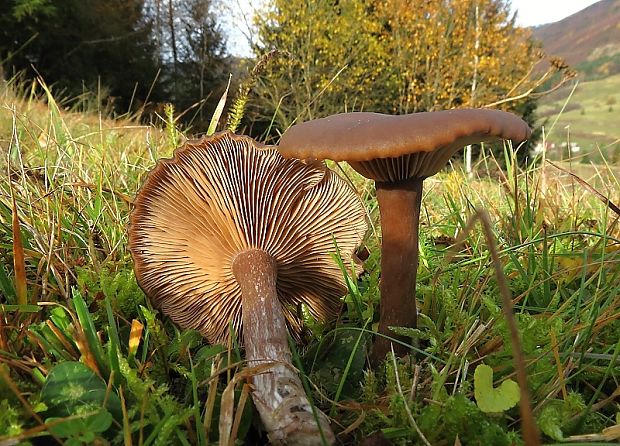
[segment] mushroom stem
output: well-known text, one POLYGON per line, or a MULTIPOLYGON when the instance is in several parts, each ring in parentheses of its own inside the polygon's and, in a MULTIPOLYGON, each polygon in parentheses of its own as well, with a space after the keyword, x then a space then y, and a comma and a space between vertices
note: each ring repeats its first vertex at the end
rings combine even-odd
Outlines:
MULTIPOLYGON (((379 206, 382 236, 380 289, 381 295, 379 334, 374 343, 371 360, 375 364, 381 363, 390 349, 391 340, 384 336, 388 336, 409 343, 409 338, 395 335, 388 327, 393 326, 415 328, 417 324, 416 299, 415 295, 418 260, 418 232, 422 193, 423 178, 414 178, 396 183, 376 182, 376 194, 379 206)), ((409 352, 404 345, 394 343, 394 354, 401 356, 409 352)))
MULTIPOLYGON (((291 362, 292 356, 289 348, 285 318, 276 290, 277 268, 275 260, 266 252, 256 249, 250 249, 237 255, 233 262, 233 272, 242 292, 242 306, 243 336, 248 364, 252 367, 268 364, 273 364, 266 370, 262 370, 252 378, 254 387, 252 398, 267 432, 271 445, 323 445, 318 424, 299 378, 291 362)), ((327 417, 317 409, 317 413, 323 435, 328 444, 333 444, 335 439, 327 417)))

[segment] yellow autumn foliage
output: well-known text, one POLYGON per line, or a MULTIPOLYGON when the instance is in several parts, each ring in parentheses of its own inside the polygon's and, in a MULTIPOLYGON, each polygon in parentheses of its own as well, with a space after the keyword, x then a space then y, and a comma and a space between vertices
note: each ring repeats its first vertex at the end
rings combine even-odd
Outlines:
MULTIPOLYGON (((363 110, 397 114, 471 106, 481 106, 525 90, 530 83, 528 73, 538 59, 527 30, 515 26, 510 17, 508 2, 498 0, 271 0, 264 13, 258 16, 257 22, 261 43, 256 49, 259 55, 275 49, 288 54, 263 74, 255 90, 253 114, 255 119, 272 122, 282 130, 296 120, 306 120, 344 111, 363 110)), ((505 105, 507 109, 518 107, 524 103, 512 102, 505 105)))

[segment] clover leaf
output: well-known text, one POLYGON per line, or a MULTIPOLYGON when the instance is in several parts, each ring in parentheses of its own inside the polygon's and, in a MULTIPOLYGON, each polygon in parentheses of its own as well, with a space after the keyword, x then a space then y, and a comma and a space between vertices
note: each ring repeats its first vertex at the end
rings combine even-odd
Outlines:
POLYGON ((497 413, 502 412, 515 406, 520 401, 520 390, 518 384, 512 380, 506 380, 497 388, 493 388, 493 371, 491 367, 481 363, 476 369, 474 373, 474 393, 477 404, 480 410, 487 413, 497 413))

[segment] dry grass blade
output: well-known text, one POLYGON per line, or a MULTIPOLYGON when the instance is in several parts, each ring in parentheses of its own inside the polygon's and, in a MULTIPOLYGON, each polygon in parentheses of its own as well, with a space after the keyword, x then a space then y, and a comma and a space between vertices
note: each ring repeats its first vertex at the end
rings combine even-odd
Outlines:
POLYGON ((140 343, 144 326, 139 320, 133 319, 131 324, 130 335, 128 343, 128 350, 129 356, 133 357, 136 353, 140 343))
POLYGON ((620 207, 612 202, 610 199, 598 191, 592 186, 587 182, 572 172, 548 160, 547 161, 550 165, 564 173, 568 174, 574 179, 581 185, 591 192, 605 204, 615 213, 620 216, 620 207))
POLYGON ((366 413, 363 409, 357 419, 346 428, 340 432, 338 433, 338 437, 343 437, 349 434, 357 429, 362 423, 365 419, 366 417, 366 413))
POLYGON ((418 363, 415 367, 414 371, 414 375, 412 383, 409 397, 409 401, 410 403, 414 401, 416 395, 419 379, 421 367, 418 363))
POLYGON ((79 359, 79 356, 65 335, 50 319, 45 321, 45 325, 53 332, 56 337, 67 351, 73 358, 79 359))
POLYGON ((521 394, 520 409, 525 446, 540 446, 540 436, 533 415, 527 382, 527 374, 517 324, 514 316, 512 298, 499 256, 497 245, 493 234, 491 222, 488 212, 482 209, 478 209, 468 222, 466 226, 453 246, 451 252, 447 257, 448 263, 456 255, 475 224, 476 220, 480 221, 491 257, 502 300, 502 309, 508 325, 513 351, 516 372, 521 394))
POLYGON ((5 322, 4 321, 6 316, 3 314, 0 318, 0 350, 8 351, 8 344, 7 340, 5 336, 5 330, 9 331, 8 330, 8 327, 5 326, 5 322))
POLYGON ((12 196, 12 224, 13 246, 14 273, 15 275, 15 290, 18 305, 28 305, 27 292, 26 275, 24 251, 21 238, 20 225, 15 198, 12 196))
POLYGON ((490 218, 488 212, 484 210, 476 210, 476 217, 480 220, 491 256, 503 304, 502 307, 508 326, 513 347, 513 352, 516 371, 521 393, 520 406, 520 412, 522 420, 523 435, 526 446, 536 446, 540 445, 540 438, 536 423, 533 416, 527 381, 527 374, 517 324, 514 315, 512 301, 510 291, 502 267, 492 229, 490 218))
POLYGON ((552 328, 549 333, 552 343, 551 347, 558 371, 558 377, 560 384, 562 392, 562 396, 565 401, 568 397, 568 394, 565 383, 563 366, 560 357, 557 338, 554 330, 552 328))
POLYGON ((232 74, 230 74, 227 86, 218 103, 215 111, 210 122, 207 132, 207 135, 213 135, 215 132, 224 108, 226 102, 229 89, 232 78, 232 74))
POLYGON ((620 439, 620 425, 615 425, 608 428, 603 429, 603 431, 599 434, 577 435, 568 437, 570 441, 579 442, 609 442, 616 441, 620 439))
POLYGON ((219 446, 228 446, 231 435, 233 421, 234 407, 234 391, 237 381, 236 374, 226 387, 221 396, 221 405, 219 423, 219 446))
MULTIPOLYGON (((616 398, 620 397, 620 386, 618 386, 614 392, 613 392, 607 397, 597 403, 593 404, 592 409, 594 411, 598 411, 604 407, 611 404, 615 402, 616 398)), ((576 414, 567 421, 572 422, 578 419, 580 414, 576 414)))
MULTIPOLYGON (((132 442, 130 425, 130 421, 127 409, 124 395, 122 385, 119 392, 121 404, 121 408, 123 417, 123 434, 124 446, 132 446, 132 442)), ((112 381, 110 378, 110 384, 112 381)))
POLYGON ((84 188, 96 191, 99 189, 103 192, 109 193, 120 199, 128 205, 133 205, 133 198, 124 193, 120 192, 108 187, 102 187, 99 185, 91 183, 82 182, 70 182, 65 184, 64 186, 69 187, 73 186, 77 187, 84 188))
MULTIPOLYGON (((232 434, 234 407, 234 391, 237 384, 244 379, 249 378, 255 375, 268 372, 273 367, 273 363, 267 363, 254 367, 248 368, 239 372, 235 373, 223 392, 221 398, 221 404, 219 424, 219 446, 229 446, 229 443, 232 438, 232 434)), ((242 410, 241 406, 236 410, 242 410)))
POLYGON ((412 414, 408 404, 401 387, 399 374, 394 351, 393 344, 391 344, 391 358, 393 363, 394 369, 395 379, 398 391, 404 403, 404 407, 406 411, 409 421, 411 425, 415 430, 419 436, 422 442, 427 446, 432 446, 421 431, 419 427, 412 414))
POLYGON ((228 446, 234 446, 235 441, 241 421, 246 403, 252 386, 248 384, 244 384, 242 390, 239 400, 235 417, 233 422, 231 435, 230 437, 228 446))
POLYGON ((86 336, 82 327, 78 325, 75 328, 74 334, 75 336, 75 342, 81 355, 81 361, 97 374, 97 375, 102 376, 101 372, 98 367, 97 362, 93 353, 88 344, 86 336))
POLYGON ((213 360, 211 368, 211 372, 207 400, 205 404, 205 413, 203 421, 203 425, 205 430, 205 438, 209 438, 209 431, 214 410, 217 393, 217 389, 219 380, 219 370, 222 362, 221 357, 218 353, 213 360))

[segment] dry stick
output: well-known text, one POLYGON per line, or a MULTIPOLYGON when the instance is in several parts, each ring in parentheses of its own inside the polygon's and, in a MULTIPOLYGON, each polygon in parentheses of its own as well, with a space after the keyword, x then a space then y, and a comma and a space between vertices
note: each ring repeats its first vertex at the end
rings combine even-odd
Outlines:
POLYGON ((526 446, 536 446, 540 445, 540 438, 533 415, 531 405, 527 382, 527 376, 524 358, 522 352, 518 329, 514 316, 511 296, 505 276, 502 269, 497 247, 493 234, 489 214, 485 209, 477 210, 475 216, 480 220, 490 253, 502 299, 502 309, 507 322, 510 334, 514 358, 517 377, 521 391, 520 408, 524 438, 526 446))

